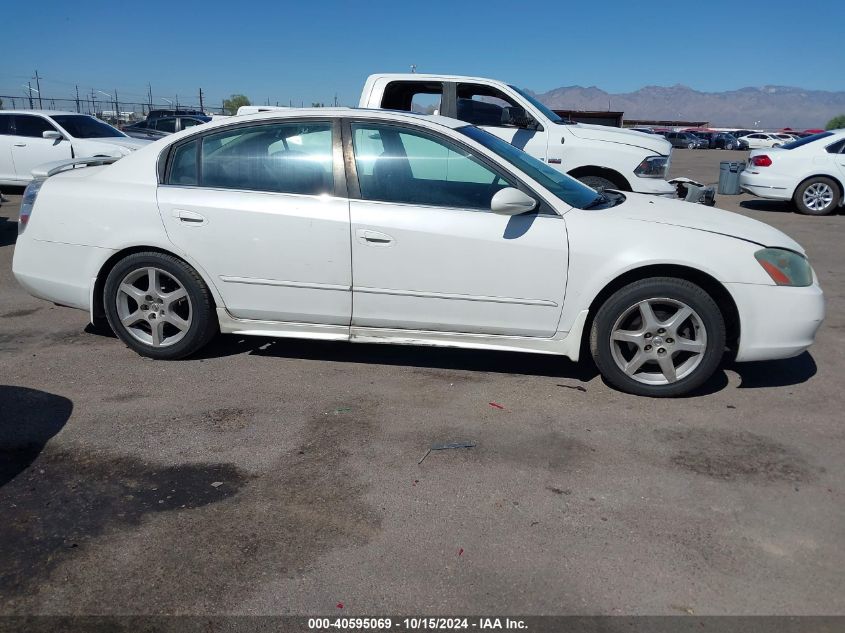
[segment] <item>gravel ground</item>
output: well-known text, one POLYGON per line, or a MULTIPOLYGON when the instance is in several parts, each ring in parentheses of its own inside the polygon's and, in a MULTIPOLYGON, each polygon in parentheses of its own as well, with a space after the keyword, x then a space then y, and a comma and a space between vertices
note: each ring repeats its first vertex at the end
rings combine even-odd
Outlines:
MULTIPOLYGON (((720 195, 718 205, 767 222, 789 233, 806 247, 828 296, 828 318, 810 352, 788 361, 726 365, 698 396, 675 400, 652 400, 625 395, 607 388, 591 365, 546 356, 220 336, 200 357, 169 363, 142 359, 111 337, 86 329, 87 315, 29 297, 10 274, 19 195, 16 190, 0 213, 0 613, 83 614, 371 614, 380 613, 457 614, 845 614, 842 570, 845 566, 845 435, 843 431, 845 216, 807 217, 793 213, 789 205, 720 195), (475 448, 434 452, 417 464, 432 442, 475 441, 475 448)), ((719 160, 743 158, 740 152, 674 150, 673 173, 715 182, 719 160)))

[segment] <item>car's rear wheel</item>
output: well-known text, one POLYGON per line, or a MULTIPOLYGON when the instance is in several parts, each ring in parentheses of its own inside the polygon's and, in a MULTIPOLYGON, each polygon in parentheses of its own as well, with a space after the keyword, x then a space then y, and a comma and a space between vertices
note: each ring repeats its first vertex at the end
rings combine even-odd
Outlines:
POLYGON ((104 307, 109 324, 116 335, 135 351, 144 356, 162 360, 182 358, 195 352, 207 343, 217 331, 213 300, 207 286, 196 271, 178 258, 158 252, 144 252, 127 256, 116 264, 107 277, 104 289, 104 307))
POLYGON ((691 142, 687 144, 687 148, 690 149, 694 149, 696 146, 696 144, 691 142))
POLYGON ((729 143, 724 146, 724 149, 728 150, 732 150, 734 149, 734 145, 731 143, 729 143))
POLYGON ((801 184, 796 191, 794 201, 799 211, 803 214, 820 216, 829 214, 837 207, 842 195, 836 182, 829 178, 823 177, 814 177, 801 184))
POLYGON ((655 397, 669 397, 682 395, 699 387, 707 381, 717 369, 725 348, 725 323, 718 306, 702 288, 686 280, 674 278, 650 278, 631 283, 611 295, 599 309, 593 322, 590 339, 590 347, 594 361, 605 380, 614 387, 632 394, 655 397))

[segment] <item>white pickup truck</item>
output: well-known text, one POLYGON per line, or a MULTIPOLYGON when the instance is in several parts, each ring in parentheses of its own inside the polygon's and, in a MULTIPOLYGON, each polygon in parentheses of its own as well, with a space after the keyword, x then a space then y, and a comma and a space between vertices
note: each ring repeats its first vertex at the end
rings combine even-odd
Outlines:
POLYGON ((484 129, 554 167, 596 189, 615 189, 655 195, 677 196, 676 187, 666 181, 672 148, 670 143, 660 136, 610 127, 567 122, 526 92, 514 86, 492 79, 430 74, 374 74, 367 79, 358 107, 412 111, 455 118, 484 129))

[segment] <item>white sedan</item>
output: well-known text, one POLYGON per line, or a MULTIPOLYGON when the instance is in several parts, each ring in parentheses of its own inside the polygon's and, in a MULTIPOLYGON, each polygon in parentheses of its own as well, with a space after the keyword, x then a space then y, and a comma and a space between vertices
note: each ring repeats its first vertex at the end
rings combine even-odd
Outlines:
POLYGON ((740 172, 740 187, 747 192, 763 198, 779 200, 792 200, 800 212, 809 215, 827 215, 845 203, 845 130, 835 130, 812 135, 770 150, 756 150, 750 154, 745 171, 740 172))
POLYGON ((0 113, 0 185, 26 185, 32 178, 31 171, 38 165, 49 161, 94 156, 122 156, 147 144, 149 141, 133 139, 111 126, 91 116, 72 112, 29 110, 5 110, 0 113))
POLYGON ((780 231, 745 217, 692 204, 631 193, 596 192, 489 133, 456 120, 398 112, 322 108, 268 112, 211 123, 172 135, 109 165, 61 170, 68 165, 45 166, 24 195, 12 270, 19 282, 35 296, 88 311, 93 322, 106 321, 125 344, 140 354, 157 359, 178 359, 198 351, 218 332, 312 339, 507 350, 561 355, 576 360, 585 344, 606 381, 620 389, 647 396, 677 396, 700 387, 718 367, 728 347, 740 362, 791 357, 809 348, 824 317, 823 295, 802 247, 780 231))
POLYGON ((751 133, 739 138, 747 142, 750 149, 777 147, 789 141, 775 134, 765 133, 751 133))

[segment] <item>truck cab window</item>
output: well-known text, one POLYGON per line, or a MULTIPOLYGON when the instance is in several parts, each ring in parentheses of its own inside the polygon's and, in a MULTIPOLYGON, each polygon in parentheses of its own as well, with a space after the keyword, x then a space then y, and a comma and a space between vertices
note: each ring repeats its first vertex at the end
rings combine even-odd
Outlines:
POLYGON ((397 81, 389 83, 385 89, 381 107, 387 109, 409 111, 424 114, 440 114, 443 90, 442 82, 435 82, 397 81))

